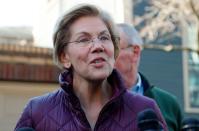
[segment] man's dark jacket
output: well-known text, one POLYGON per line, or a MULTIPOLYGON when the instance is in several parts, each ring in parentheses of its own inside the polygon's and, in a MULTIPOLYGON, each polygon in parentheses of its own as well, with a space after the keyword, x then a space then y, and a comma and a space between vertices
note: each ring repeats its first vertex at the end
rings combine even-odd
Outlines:
POLYGON ((155 86, 150 85, 150 84, 146 78, 145 78, 143 74, 139 73, 141 77, 142 84, 144 88, 144 96, 146 96, 155 100, 158 105, 163 116, 166 121, 168 128, 169 131, 180 131, 181 126, 181 122, 183 118, 182 112, 178 102, 177 101, 176 97, 168 92, 165 91, 155 86))

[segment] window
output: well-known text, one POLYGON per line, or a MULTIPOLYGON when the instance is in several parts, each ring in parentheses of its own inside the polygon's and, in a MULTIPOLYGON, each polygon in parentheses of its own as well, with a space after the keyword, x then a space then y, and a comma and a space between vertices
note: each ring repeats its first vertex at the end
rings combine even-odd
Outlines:
MULTIPOLYGON (((184 90, 185 110, 186 112, 195 113, 199 113, 199 54, 195 51, 190 51, 188 52, 184 52, 183 55, 184 56, 183 58, 184 64, 183 62, 184 68, 184 90)), ((184 35, 187 37, 183 37, 184 39, 184 46, 189 47, 195 50, 197 50, 199 46, 198 45, 197 33, 198 26, 193 24, 189 25, 188 24, 188 28, 184 32, 184 35)))

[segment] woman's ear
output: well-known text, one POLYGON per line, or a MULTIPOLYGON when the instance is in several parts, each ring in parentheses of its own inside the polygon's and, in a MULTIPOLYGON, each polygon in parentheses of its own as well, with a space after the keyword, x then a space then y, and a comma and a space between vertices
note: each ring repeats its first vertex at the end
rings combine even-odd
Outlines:
POLYGON ((66 67, 68 70, 71 66, 70 58, 68 54, 64 53, 62 53, 60 57, 60 61, 63 65, 65 69, 66 67))

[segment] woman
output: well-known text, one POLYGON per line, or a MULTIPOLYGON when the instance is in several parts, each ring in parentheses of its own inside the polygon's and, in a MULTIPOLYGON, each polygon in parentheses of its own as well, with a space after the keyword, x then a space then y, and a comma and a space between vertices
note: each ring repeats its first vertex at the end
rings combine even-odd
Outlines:
POLYGON ((54 92, 34 98, 29 102, 17 124, 16 129, 24 127, 31 127, 38 131, 89 131, 93 130, 98 131, 124 131, 122 130, 130 131, 134 131, 138 130, 137 126, 136 117, 137 113, 147 108, 152 108, 157 113, 158 117, 164 128, 166 131, 166 125, 156 104, 151 100, 147 98, 127 92, 119 74, 113 68, 118 49, 117 47, 118 39, 116 32, 114 29, 114 25, 108 14, 91 5, 82 5, 73 9, 62 17, 54 34, 54 57, 60 67, 66 70, 59 77, 61 88, 54 92))

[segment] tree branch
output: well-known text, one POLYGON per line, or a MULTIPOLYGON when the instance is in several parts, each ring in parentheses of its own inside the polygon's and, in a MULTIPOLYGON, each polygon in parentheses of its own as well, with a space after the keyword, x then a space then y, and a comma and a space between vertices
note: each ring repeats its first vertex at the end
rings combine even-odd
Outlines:
POLYGON ((143 47, 145 49, 151 49, 162 50, 166 52, 176 51, 179 50, 177 51, 182 51, 195 52, 199 54, 199 49, 195 49, 193 48, 187 47, 176 45, 170 44, 166 45, 156 44, 144 44, 143 47))
POLYGON ((193 12, 196 16, 199 21, 199 14, 198 14, 196 9, 195 8, 193 1, 194 0, 190 0, 189 3, 191 8, 193 12))

